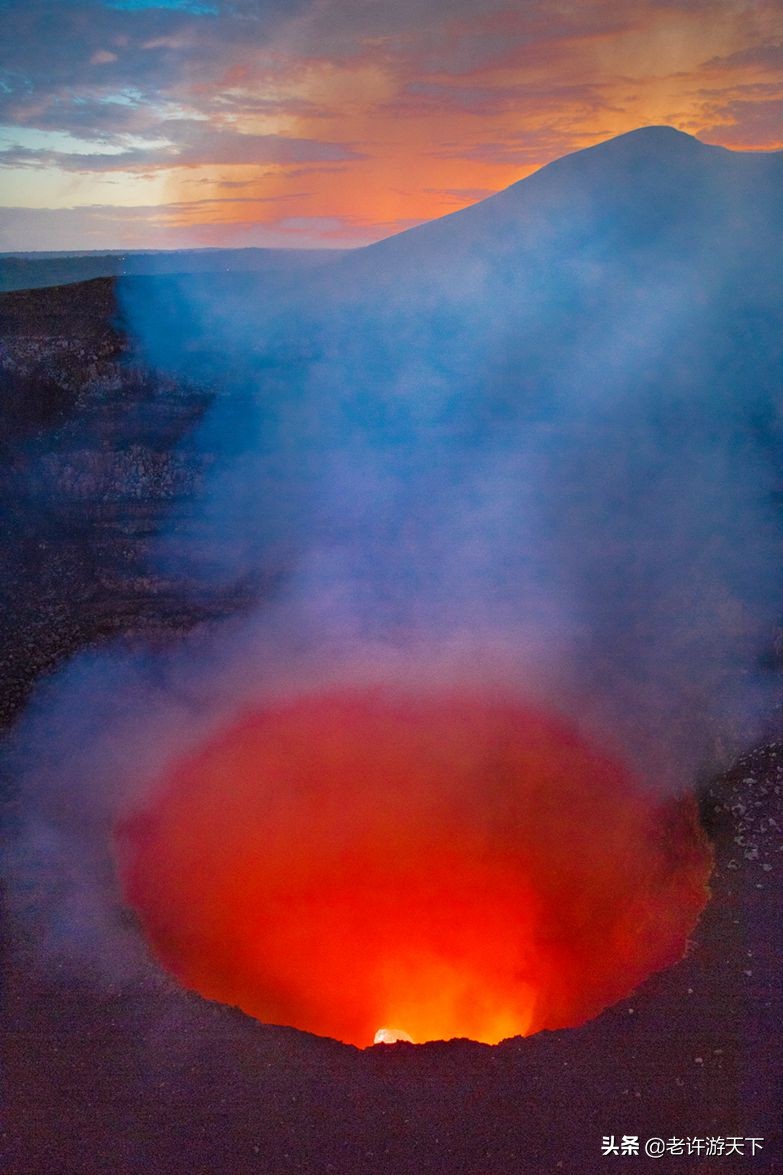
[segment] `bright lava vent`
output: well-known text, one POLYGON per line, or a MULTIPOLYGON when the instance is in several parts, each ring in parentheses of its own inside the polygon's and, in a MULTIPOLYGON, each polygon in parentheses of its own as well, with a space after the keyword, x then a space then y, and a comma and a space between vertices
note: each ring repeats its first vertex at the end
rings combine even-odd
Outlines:
POLYGON ((494 1043, 506 1037, 579 1024, 632 991, 649 973, 677 962, 707 898, 711 853, 691 800, 661 800, 642 790, 622 763, 603 753, 562 720, 521 704, 468 695, 431 696, 371 690, 314 694, 251 713, 172 768, 142 809, 129 813, 115 830, 123 889, 158 957, 183 985, 259 1018, 362 1046, 399 1039, 422 1041, 463 1037, 494 1043))

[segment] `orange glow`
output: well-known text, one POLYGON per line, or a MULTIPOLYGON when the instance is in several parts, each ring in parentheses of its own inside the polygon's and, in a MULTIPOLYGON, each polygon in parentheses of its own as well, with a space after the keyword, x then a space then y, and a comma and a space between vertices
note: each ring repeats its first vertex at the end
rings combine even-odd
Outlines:
MULTIPOLYGON (((504 188, 558 157, 645 125, 668 124, 711 143, 742 149, 779 149, 781 83, 773 46, 779 41, 770 9, 761 4, 749 23, 747 7, 730 4, 708 22, 701 8, 645 5, 621 12, 599 4, 559 12, 539 26, 530 13, 513 10, 444 18, 438 26, 437 48, 415 36, 383 53, 370 41, 341 64, 319 55, 317 40, 299 60, 293 55, 288 83, 290 111, 279 116, 278 130, 300 138, 350 144, 362 157, 326 165, 263 167, 205 165, 204 174, 217 198, 237 195, 232 185, 250 175, 265 203, 248 206, 228 202, 220 226, 226 233, 232 220, 253 221, 291 247, 304 240, 327 245, 359 245, 446 214, 504 188), (773 48, 744 59, 741 51, 769 41, 773 48), (292 99, 308 99, 310 111, 298 115, 292 99)), ((192 176, 183 168, 169 172, 170 197, 181 202, 182 225, 204 228, 204 212, 193 200, 192 176)), ((264 85, 252 72, 244 80, 249 92, 264 85)))
POLYGON ((419 5, 347 4, 332 0, 271 8, 259 21, 242 4, 106 3, 101 21, 87 19, 87 0, 75 0, 63 7, 63 23, 28 39, 8 97, 8 148, 3 154, 7 249, 73 249, 358 246, 454 211, 520 180, 550 161, 642 126, 665 123, 707 142, 737 149, 781 149, 780 5, 774 0, 725 0, 720 4, 647 0, 625 5, 598 0, 556 5, 419 5), (64 93, 47 35, 82 62, 64 93))
POLYGON ((656 801, 637 787, 628 771, 558 719, 518 704, 471 696, 421 697, 368 691, 312 695, 251 714, 173 768, 144 808, 127 815, 117 829, 116 844, 124 891, 160 960, 187 987, 258 1017, 365 1047, 383 1025, 416 1041, 464 1036, 491 1043, 512 1035, 578 1024, 631 991, 648 973, 677 961, 706 899, 711 856, 690 801, 656 801))

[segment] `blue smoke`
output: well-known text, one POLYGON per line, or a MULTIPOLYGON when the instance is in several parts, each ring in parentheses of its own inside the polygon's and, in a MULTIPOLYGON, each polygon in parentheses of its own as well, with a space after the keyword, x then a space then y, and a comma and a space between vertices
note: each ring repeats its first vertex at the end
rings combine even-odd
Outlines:
POLYGON ((255 584, 259 611, 287 608, 293 643, 308 631, 315 663, 329 645, 466 648, 476 664, 503 649, 517 683, 621 748, 647 777, 677 787, 759 734, 775 690, 770 654, 781 610, 781 409, 783 265, 775 243, 783 226, 783 155, 732 154, 665 128, 647 128, 560 161, 487 202, 334 261, 316 273, 127 280, 122 292, 125 318, 147 363, 214 388, 213 408, 191 444, 215 466, 202 497, 190 504, 160 545, 159 558, 169 568, 210 582, 255 584))

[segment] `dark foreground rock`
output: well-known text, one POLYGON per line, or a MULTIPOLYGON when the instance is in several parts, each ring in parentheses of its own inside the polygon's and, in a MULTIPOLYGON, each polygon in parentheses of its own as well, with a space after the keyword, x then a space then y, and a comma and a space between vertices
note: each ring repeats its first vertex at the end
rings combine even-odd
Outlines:
POLYGON ((177 450, 197 426, 215 393, 214 386, 169 380, 150 372, 134 353, 121 327, 114 280, 101 279, 81 284, 0 295, 0 603, 4 622, 0 631, 0 725, 8 724, 23 703, 34 680, 58 666, 77 649, 116 636, 157 641, 240 606, 242 600, 197 589, 157 567, 152 548, 161 527, 197 489, 210 457, 177 450))

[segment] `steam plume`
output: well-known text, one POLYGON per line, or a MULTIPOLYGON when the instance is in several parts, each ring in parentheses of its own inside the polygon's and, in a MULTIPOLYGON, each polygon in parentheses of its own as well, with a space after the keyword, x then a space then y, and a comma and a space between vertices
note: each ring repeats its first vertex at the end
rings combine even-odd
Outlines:
POLYGON ((120 956, 139 961, 133 933, 121 931, 104 850, 117 815, 143 803, 149 783, 239 714, 301 689, 392 682, 409 690, 492 686, 567 720, 658 792, 676 792, 760 734, 774 692, 768 654, 780 610, 780 521, 775 498, 780 482, 781 262, 771 245, 783 219, 781 156, 735 156, 664 128, 649 128, 563 160, 479 206, 354 254, 302 280, 129 279, 123 292, 124 316, 149 364, 217 388, 213 408, 191 445, 217 458, 208 487, 160 540, 160 564, 214 584, 256 583, 256 611, 161 658, 108 655, 81 660, 36 704, 19 736, 19 747, 36 748, 26 767, 24 853, 41 840, 71 868, 71 889, 52 898, 44 941, 114 965, 120 956))

